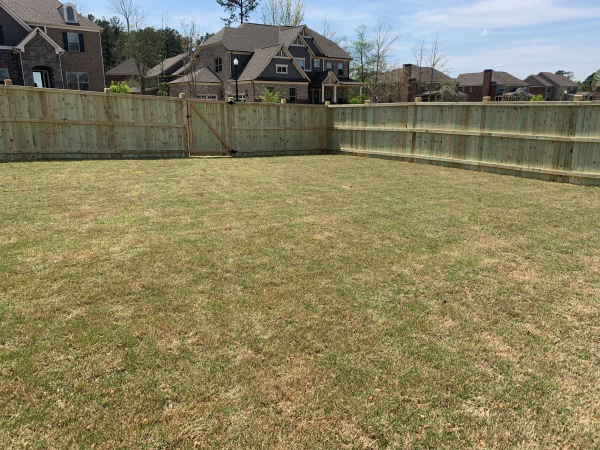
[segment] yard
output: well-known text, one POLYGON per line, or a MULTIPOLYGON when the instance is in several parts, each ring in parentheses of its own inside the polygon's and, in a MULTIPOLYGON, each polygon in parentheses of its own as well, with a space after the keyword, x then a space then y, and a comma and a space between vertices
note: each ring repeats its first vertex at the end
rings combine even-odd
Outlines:
POLYGON ((363 449, 394 448, 583 449, 600 447, 600 189, 580 187, 430 166, 341 156, 273 158, 26 163, 0 164, 0 448, 190 449, 194 448, 363 449))

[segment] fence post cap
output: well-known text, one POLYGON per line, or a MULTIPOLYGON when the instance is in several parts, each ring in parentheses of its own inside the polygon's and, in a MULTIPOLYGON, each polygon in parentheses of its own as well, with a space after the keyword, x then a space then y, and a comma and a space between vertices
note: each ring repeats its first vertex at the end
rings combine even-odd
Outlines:
POLYGON ((483 102, 491 102, 491 96, 484 96, 483 98, 483 102))
POLYGON ((4 82, 5 86, 13 86, 13 83, 11 79, 5 79, 4 82))
POLYGON ((366 105, 364 106, 371 106, 372 102, 371 100, 365 100, 364 104, 366 105))
POLYGON ((111 93, 111 89, 109 88, 105 88, 104 91, 105 94, 109 94, 111 93))
POLYGON ((286 104, 286 99, 281 99, 280 102, 282 104, 286 104))
POLYGON ((422 97, 415 97, 415 102, 422 102, 422 97))
POLYGON ((328 106, 332 103, 330 101, 326 101, 325 104, 327 106, 328 106))
POLYGON ((575 102, 579 102, 583 100, 583 96, 581 95, 574 95, 573 97, 573 101, 575 102))
POLYGON ((184 93, 179 93, 179 98, 183 98, 182 99, 186 98, 186 94, 184 93))
POLYGON ((228 99, 229 102, 233 102, 234 101, 234 97, 233 96, 229 96, 228 99))

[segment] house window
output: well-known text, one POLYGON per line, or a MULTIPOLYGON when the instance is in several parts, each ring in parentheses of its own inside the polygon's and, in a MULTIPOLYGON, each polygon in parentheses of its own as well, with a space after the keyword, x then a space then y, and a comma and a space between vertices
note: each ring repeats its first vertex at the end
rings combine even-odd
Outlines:
POLYGON ((222 72, 222 58, 215 58, 214 63, 215 61, 215 72, 222 72))
POLYGON ((314 59, 313 61, 313 65, 315 68, 319 68, 320 66, 320 59, 314 59))
POLYGON ((217 95, 207 94, 199 94, 198 97, 198 99, 209 100, 217 100, 217 95))
POLYGON ((295 46, 304 46, 301 40, 299 39, 301 38, 296 38, 293 43, 292 45, 295 46))
POLYGON ((469 92, 472 92, 473 90, 473 89, 471 86, 469 89, 469 92))
POLYGON ((303 58, 295 58, 300 67, 304 70, 305 68, 305 59, 303 58))
POLYGON ((75 22, 75 16, 73 7, 69 6, 67 8, 67 21, 70 22, 75 22))
POLYGON ((290 103, 296 103, 296 88, 290 88, 289 91, 289 99, 290 103))
POLYGON ((285 52, 282 48, 276 55, 275 57, 279 58, 283 58, 288 59, 288 58, 285 52))
POLYGON ((89 78, 87 72, 66 72, 67 80, 67 84, 69 89, 76 90, 89 91, 89 78))
POLYGON ((68 47, 68 51, 78 52, 81 50, 80 45, 79 33, 67 33, 68 47))
POLYGON ((9 79, 9 73, 8 69, 2 68, 0 68, 0 82, 4 83, 4 80, 9 79))
POLYGON ((343 63, 338 63, 338 75, 344 75, 344 67, 343 63))
POLYGON ((332 70, 332 62, 327 62, 326 65, 327 70, 332 70))
POLYGON ((343 103, 343 91, 339 90, 337 92, 337 103, 339 104, 343 103))
POLYGON ((276 67, 276 73, 281 74, 287 74, 288 72, 288 66, 286 65, 281 65, 277 64, 276 67))

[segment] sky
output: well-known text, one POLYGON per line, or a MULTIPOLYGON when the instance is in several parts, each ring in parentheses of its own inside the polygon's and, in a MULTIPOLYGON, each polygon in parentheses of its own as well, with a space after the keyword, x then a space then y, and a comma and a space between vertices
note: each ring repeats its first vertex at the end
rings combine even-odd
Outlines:
MULTIPOLYGON (((489 69, 508 72, 522 79, 531 74, 561 70, 573 71, 577 79, 582 80, 600 68, 600 0, 433 0, 425 1, 403 0, 388 1, 374 0, 306 0, 307 10, 304 23, 317 32, 323 32, 323 18, 327 17, 338 34, 353 40, 356 28, 362 24, 372 27, 382 20, 394 27, 395 33, 401 36, 394 49, 394 60, 399 64, 412 62, 412 50, 415 44, 424 38, 428 40, 438 33, 447 55, 450 76, 489 69)), ((223 25, 219 17, 225 17, 225 13, 215 0, 179 0, 171 3, 157 0, 137 0, 148 15, 148 24, 160 27, 162 12, 167 8, 171 17, 171 27, 178 28, 181 19, 195 19, 201 32, 217 32, 223 25)), ((82 0, 78 6, 80 12, 101 17, 113 16, 106 0, 82 0)), ((259 22, 260 13, 256 11, 251 17, 251 22, 259 22)))

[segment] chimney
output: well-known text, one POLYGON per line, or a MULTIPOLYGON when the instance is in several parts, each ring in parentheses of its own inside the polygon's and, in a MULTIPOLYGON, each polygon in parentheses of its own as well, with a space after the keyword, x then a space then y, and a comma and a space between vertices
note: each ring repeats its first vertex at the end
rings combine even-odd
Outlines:
POLYGON ((483 79, 482 96, 485 97, 491 96, 491 87, 493 71, 492 69, 488 69, 483 71, 483 79))
POLYGON ((412 76, 412 64, 403 64, 403 68, 407 74, 408 79, 410 80, 412 76))

